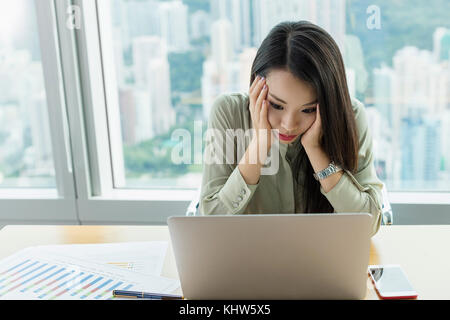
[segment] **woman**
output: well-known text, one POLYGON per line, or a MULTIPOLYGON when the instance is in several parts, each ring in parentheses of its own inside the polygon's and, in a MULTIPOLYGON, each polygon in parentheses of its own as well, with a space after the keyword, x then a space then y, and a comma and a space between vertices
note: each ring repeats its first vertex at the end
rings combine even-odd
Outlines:
POLYGON ((274 27, 260 46, 252 66, 249 94, 223 94, 214 102, 208 124, 209 128, 223 132, 230 129, 255 130, 243 156, 234 163, 204 163, 199 211, 203 215, 224 214, 305 213, 368 212, 373 216, 372 235, 378 231, 381 220, 381 192, 382 184, 376 175, 373 163, 372 142, 363 105, 358 100, 350 98, 347 85, 343 60, 336 43, 328 33, 318 26, 305 21, 281 23, 274 27), (269 153, 260 150, 273 150, 274 142, 279 142, 279 165, 276 174, 261 175, 261 170, 269 153), (250 157, 259 154, 256 161, 249 161, 250 157))

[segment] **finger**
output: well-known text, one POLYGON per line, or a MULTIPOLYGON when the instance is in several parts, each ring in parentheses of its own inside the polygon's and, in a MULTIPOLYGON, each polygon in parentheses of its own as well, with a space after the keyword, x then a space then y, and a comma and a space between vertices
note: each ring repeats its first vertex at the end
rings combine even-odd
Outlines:
POLYGON ((267 94, 267 85, 264 85, 259 95, 255 104, 255 110, 258 115, 260 113, 263 100, 266 98, 267 94))
POLYGON ((321 118, 320 113, 319 104, 317 104, 316 117, 316 121, 319 123, 321 123, 321 118))
POLYGON ((264 99, 260 114, 260 122, 261 120, 263 124, 268 118, 267 119, 268 110, 268 103, 266 99, 264 99))
POLYGON ((263 123, 261 121, 261 111, 263 102, 266 98, 267 86, 266 86, 264 87, 263 87, 257 100, 255 103, 254 110, 254 114, 259 123, 263 123))
POLYGON ((260 79, 260 77, 258 74, 254 79, 249 89, 249 93, 252 92, 256 85, 260 79))
POLYGON ((251 93, 249 94, 253 101, 256 101, 265 83, 265 79, 263 78, 261 78, 255 85, 255 86, 251 93))
POLYGON ((249 91, 249 95, 252 95, 253 94, 256 87, 261 78, 259 75, 257 76, 256 76, 251 86, 250 87, 249 91))

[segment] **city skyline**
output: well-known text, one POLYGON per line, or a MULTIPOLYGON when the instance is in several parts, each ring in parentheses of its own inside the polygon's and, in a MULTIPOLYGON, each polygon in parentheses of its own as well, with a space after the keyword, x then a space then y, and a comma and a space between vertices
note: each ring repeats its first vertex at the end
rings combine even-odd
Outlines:
MULTIPOLYGON (((124 145, 134 146, 167 133, 181 116, 181 110, 192 110, 181 99, 173 103, 174 94, 180 94, 172 88, 170 56, 198 50, 193 42, 207 38, 202 48, 207 53, 203 62, 199 92, 189 98, 201 101, 202 120, 207 121, 212 103, 219 94, 233 92, 245 92, 249 85, 251 65, 260 42, 275 24, 282 21, 306 19, 318 24, 331 33, 342 51, 351 95, 363 94, 374 143, 375 164, 378 175, 394 189, 450 189, 446 183, 450 178, 450 85, 450 74, 448 46, 449 29, 438 27, 430 37, 433 43, 433 51, 407 46, 396 51, 391 61, 371 70, 365 69, 363 48, 359 38, 346 33, 346 1, 284 1, 283 6, 268 1, 242 0, 210 1, 211 11, 197 10, 191 13, 188 6, 181 1, 158 2, 154 0, 142 1, 127 1, 115 0, 111 2, 112 28, 115 35, 113 46, 115 66, 104 66, 116 71, 122 136, 124 145), (371 94, 366 92, 369 79, 373 81, 371 94)), ((24 130, 30 130, 32 139, 30 152, 34 158, 26 175, 38 176, 52 173, 53 164, 50 138, 41 66, 35 54, 11 47, 0 48, 4 56, 27 70, 36 70, 28 73, 32 94, 26 95, 24 89, 8 90, 6 79, 14 78, 14 72, 0 68, 0 90, 5 90, 13 98, 0 101, 0 119, 9 133, 1 153, 3 159, 25 147, 24 130), (23 95, 32 101, 10 102, 23 95)), ((184 111, 183 115, 193 113, 184 111)))

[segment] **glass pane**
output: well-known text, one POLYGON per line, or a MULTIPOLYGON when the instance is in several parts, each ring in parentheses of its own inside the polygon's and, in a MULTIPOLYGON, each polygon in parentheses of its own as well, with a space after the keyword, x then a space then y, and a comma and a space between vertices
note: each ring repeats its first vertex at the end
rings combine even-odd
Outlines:
POLYGON ((308 20, 321 26, 333 36, 342 51, 346 67, 350 94, 365 104, 374 140, 375 162, 377 172, 390 191, 435 190, 450 190, 450 93, 449 79, 450 21, 448 17, 450 2, 444 0, 422 1, 357 0, 194 0, 172 1, 140 0, 109 0, 110 9, 99 14, 110 14, 110 27, 114 37, 109 49, 115 55, 115 66, 105 64, 105 68, 116 68, 124 157, 126 187, 178 187, 199 188, 201 179, 201 162, 194 161, 203 148, 196 148, 194 137, 205 132, 208 117, 212 103, 220 93, 248 91, 251 65, 260 44, 272 27, 281 21, 292 20, 308 20), (188 164, 176 164, 171 156, 174 149, 179 143, 172 135, 177 128, 186 129, 192 142, 188 164))
POLYGON ((46 96, 41 61, 34 0, 20 0, 16 1, 0 1, 0 187, 6 188, 27 187, 55 187, 55 173, 52 154, 46 96))
POLYGON ((349 1, 346 30, 348 41, 347 46, 349 53, 346 57, 347 67, 352 68, 355 76, 355 85, 353 89, 357 97, 365 103, 374 140, 376 169, 379 177, 385 181, 388 190, 411 191, 450 191, 450 71, 449 64, 450 42, 450 20, 448 16, 450 2, 438 0, 425 2, 419 1, 366 1, 349 1))

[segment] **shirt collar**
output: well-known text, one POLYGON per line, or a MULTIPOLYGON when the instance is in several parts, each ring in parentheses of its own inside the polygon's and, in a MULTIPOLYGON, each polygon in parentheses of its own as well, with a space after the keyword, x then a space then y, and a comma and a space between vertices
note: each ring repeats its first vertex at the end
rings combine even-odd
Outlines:
POLYGON ((280 142, 278 143, 279 145, 279 150, 282 157, 285 158, 287 153, 288 145, 284 144, 280 142))
POLYGON ((303 147, 301 143, 301 136, 300 136, 292 143, 288 144, 284 144, 280 142, 279 145, 280 154, 281 154, 283 158, 288 159, 292 159, 303 147))

